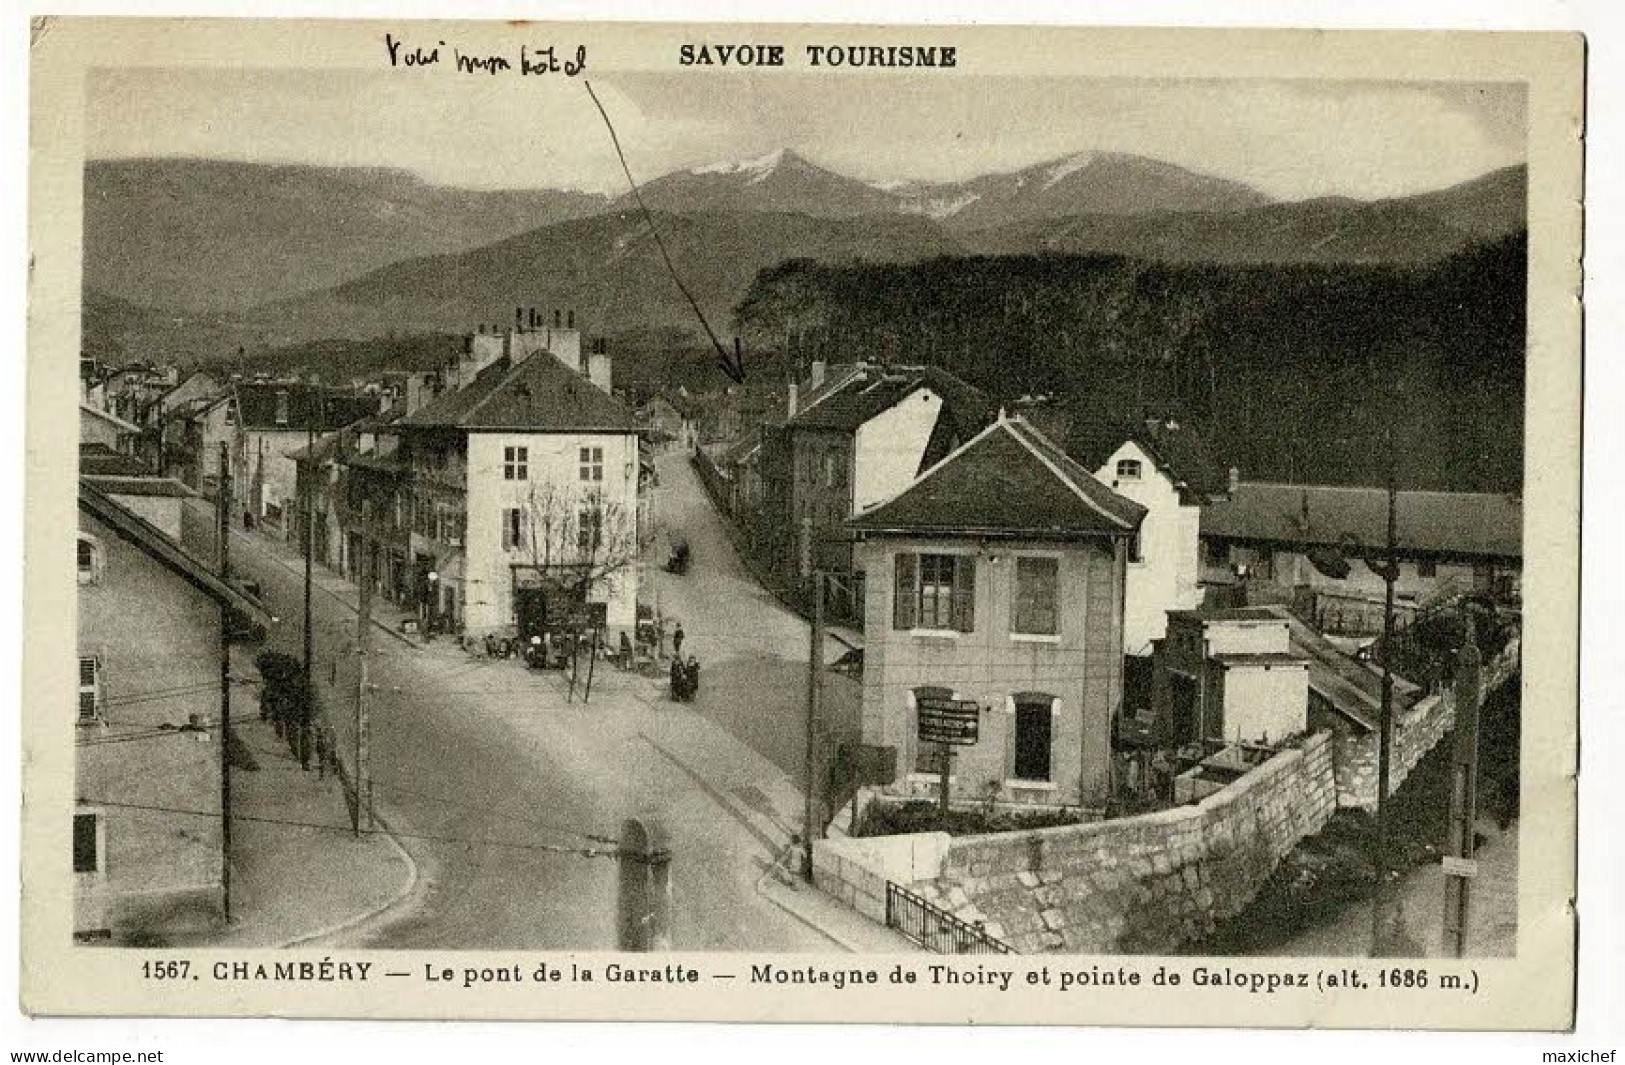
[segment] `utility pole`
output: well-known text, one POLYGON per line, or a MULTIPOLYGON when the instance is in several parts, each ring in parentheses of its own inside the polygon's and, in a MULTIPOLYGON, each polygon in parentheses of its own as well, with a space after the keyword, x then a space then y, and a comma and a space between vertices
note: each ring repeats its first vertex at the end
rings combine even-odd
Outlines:
MULTIPOLYGON (((230 873, 231 851, 231 770, 229 744, 231 713, 230 654, 231 609, 228 603, 222 602, 220 612, 219 664, 220 668, 220 755, 222 826, 222 895, 223 915, 228 923, 231 919, 231 888, 230 873)), ((229 584, 230 487, 228 445, 222 441, 219 447, 219 489, 217 495, 217 532, 219 543, 219 570, 221 580, 229 584)))
POLYGON ((1376 881, 1372 907, 1372 957, 1383 957, 1387 933, 1390 860, 1387 817, 1389 797, 1393 722, 1393 690, 1392 657, 1394 652, 1395 620, 1395 585, 1398 573, 1397 552, 1396 476, 1393 434, 1391 422, 1384 426, 1383 436, 1386 459, 1387 519, 1383 576, 1385 588, 1384 617, 1382 644, 1382 681, 1378 744, 1378 772, 1376 806, 1376 881))
POLYGON ((1476 643, 1474 618, 1465 615, 1466 631, 1454 682, 1455 717, 1450 810, 1443 858, 1444 888, 1443 950, 1449 956, 1459 958, 1466 954, 1470 914, 1470 887, 1476 871, 1476 831, 1479 710, 1482 657, 1476 643))
POLYGON ((824 600, 825 574, 821 569, 812 572, 813 619, 810 638, 806 728, 806 756, 805 763, 806 783, 804 817, 804 850, 802 866, 803 875, 810 883, 813 879, 813 839, 823 834, 817 830, 818 742, 823 700, 824 600))
POLYGON ((300 717, 299 755, 302 769, 308 771, 309 764, 313 687, 313 612, 312 603, 314 540, 315 456, 315 421, 313 417, 307 421, 306 475, 303 495, 304 513, 303 531, 304 545, 303 629, 303 695, 300 717))
MULTIPOLYGON (((367 830, 373 827, 369 757, 370 722, 368 714, 369 662, 372 598, 374 571, 371 546, 363 540, 356 646, 358 659, 355 711, 355 769, 354 776, 355 810, 353 825, 356 836, 361 835, 364 807, 367 830)), ((363 500, 363 528, 370 528, 368 503, 363 500)))

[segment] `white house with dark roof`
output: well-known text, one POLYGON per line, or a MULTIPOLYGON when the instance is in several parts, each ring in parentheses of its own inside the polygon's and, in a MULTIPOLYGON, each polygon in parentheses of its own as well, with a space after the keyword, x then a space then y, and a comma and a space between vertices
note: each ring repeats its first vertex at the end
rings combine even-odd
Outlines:
POLYGON ((894 749, 898 759, 891 791, 927 797, 938 789, 941 749, 919 739, 920 702, 944 697, 977 705, 976 742, 954 748, 951 788, 963 800, 1071 806, 1101 804, 1111 787, 1111 733, 1123 696, 1122 623, 1129 550, 1146 508, 1113 492, 1020 417, 1001 417, 892 496, 852 518, 846 526, 859 541, 857 559, 867 578, 862 731, 865 744, 894 749))
POLYGON ((584 619, 605 629, 610 640, 635 632, 640 536, 640 430, 629 408, 608 393, 608 357, 565 358, 547 348, 542 332, 471 337, 460 384, 390 426, 400 442, 391 459, 401 467, 408 489, 403 515, 411 527, 412 562, 422 573, 434 572, 435 611, 470 634, 515 633, 524 637, 584 619))

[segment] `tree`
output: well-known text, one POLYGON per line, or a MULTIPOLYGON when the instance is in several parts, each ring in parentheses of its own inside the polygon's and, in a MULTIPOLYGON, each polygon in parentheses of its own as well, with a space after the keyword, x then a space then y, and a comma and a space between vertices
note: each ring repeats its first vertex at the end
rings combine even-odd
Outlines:
POLYGON ((617 500, 607 498, 601 485, 578 491, 550 481, 532 481, 524 501, 521 545, 541 577, 563 592, 569 602, 584 603, 593 589, 609 584, 620 573, 636 564, 640 554, 637 513, 617 500))

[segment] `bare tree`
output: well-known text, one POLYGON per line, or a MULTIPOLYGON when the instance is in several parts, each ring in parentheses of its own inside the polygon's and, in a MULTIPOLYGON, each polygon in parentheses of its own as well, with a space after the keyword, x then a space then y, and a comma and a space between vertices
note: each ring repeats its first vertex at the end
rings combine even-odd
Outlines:
POLYGON ((618 574, 636 564, 640 551, 637 512, 616 500, 608 499, 599 486, 580 493, 548 481, 531 482, 524 506, 525 523, 520 544, 541 576, 565 592, 570 600, 585 603, 592 589, 610 581, 618 574))

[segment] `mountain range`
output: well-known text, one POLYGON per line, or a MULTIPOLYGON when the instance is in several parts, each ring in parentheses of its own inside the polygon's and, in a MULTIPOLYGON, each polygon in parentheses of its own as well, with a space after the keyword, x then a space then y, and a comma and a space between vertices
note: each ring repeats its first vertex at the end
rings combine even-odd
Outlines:
MULTIPOLYGON (((86 348, 139 357, 175 357, 178 336, 213 349, 234 342, 256 350, 330 337, 460 331, 511 320, 515 305, 574 309, 590 331, 699 330, 635 197, 549 190, 477 191, 432 185, 401 171, 278 166, 186 159, 90 162, 85 171, 86 348)), ((1526 171, 1516 166, 1429 194, 1368 202, 1335 198, 1280 203, 1242 184, 1133 155, 1082 152, 1020 170, 950 183, 869 183, 835 173, 787 149, 755 159, 691 168, 645 182, 640 193, 685 284, 720 334, 731 330, 730 314, 759 271, 789 260, 909 262, 946 255, 1104 253, 1170 262, 1392 264, 1426 263, 1523 229, 1526 171)))

